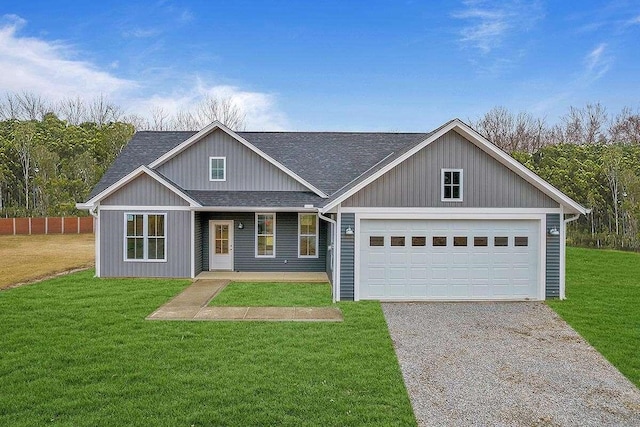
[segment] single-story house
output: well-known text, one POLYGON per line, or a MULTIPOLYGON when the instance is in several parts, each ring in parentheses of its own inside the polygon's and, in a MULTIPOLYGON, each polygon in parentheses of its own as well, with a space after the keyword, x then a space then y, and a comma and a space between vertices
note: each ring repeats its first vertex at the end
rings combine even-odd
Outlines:
POLYGON ((217 121, 198 132, 137 132, 85 201, 76 206, 90 211, 96 218, 96 275, 100 277, 153 277, 194 278, 203 271, 280 272, 286 271, 327 272, 336 300, 540 300, 564 296, 566 223, 589 211, 513 159, 457 118, 428 133, 284 132, 234 132, 217 121))

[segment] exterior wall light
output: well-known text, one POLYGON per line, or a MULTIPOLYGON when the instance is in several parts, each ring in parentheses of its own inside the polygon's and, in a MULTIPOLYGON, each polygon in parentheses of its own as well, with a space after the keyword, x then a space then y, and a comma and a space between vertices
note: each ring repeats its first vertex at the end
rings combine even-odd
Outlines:
POLYGON ((558 236, 560 235, 560 231, 557 228, 553 227, 548 230, 548 234, 551 236, 558 236))
POLYGON ((243 229, 244 227, 243 223, 242 222, 238 222, 238 224, 237 228, 239 229, 243 229))
POLYGON ((351 226, 348 226, 345 231, 345 234, 348 235, 353 235, 354 233, 354 231, 351 226))

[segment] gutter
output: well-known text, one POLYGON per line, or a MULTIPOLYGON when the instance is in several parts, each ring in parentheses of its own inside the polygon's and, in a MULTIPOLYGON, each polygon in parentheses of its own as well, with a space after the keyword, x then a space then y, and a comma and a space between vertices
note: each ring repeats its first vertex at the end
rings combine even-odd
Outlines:
MULTIPOLYGON (((324 216, 320 209, 318 209, 318 217, 323 220, 332 224, 333 224, 334 236, 332 236, 332 247, 331 256, 335 258, 336 250, 335 252, 335 247, 337 236, 337 221, 328 217, 324 216)), ((336 304, 336 295, 337 291, 336 284, 336 266, 337 260, 334 260, 332 271, 332 302, 336 304)))

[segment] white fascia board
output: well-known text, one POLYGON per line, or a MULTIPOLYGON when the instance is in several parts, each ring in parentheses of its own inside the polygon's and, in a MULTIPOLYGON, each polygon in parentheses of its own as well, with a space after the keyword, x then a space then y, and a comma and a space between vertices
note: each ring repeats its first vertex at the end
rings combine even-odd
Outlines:
POLYGON ((524 214, 543 215, 551 213, 561 213, 561 208, 487 208, 465 207, 425 207, 399 208, 393 207, 389 208, 383 207, 342 207, 341 212, 346 213, 371 214, 408 215, 428 215, 432 214, 449 215, 473 215, 477 216, 486 215, 503 215, 524 214))
POLYGON ((185 200, 190 206, 195 207, 200 206, 199 203, 185 194, 179 189, 164 179, 146 166, 142 165, 102 191, 84 204, 82 205, 91 207, 95 206, 98 202, 112 194, 119 189, 144 173, 145 173, 158 182, 185 200))
POLYGON ((197 133, 149 164, 149 168, 156 168, 204 137, 217 129, 219 129, 238 141, 295 180, 319 196, 328 199, 328 195, 320 190, 276 160, 268 155, 251 143, 218 121, 215 121, 197 133))
POLYGON ((455 130, 497 160, 560 204, 572 208, 571 212, 586 214, 587 210, 579 204, 568 197, 493 144, 463 122, 456 118, 441 127, 426 139, 396 159, 356 185, 323 207, 321 212, 326 213, 345 200, 379 178, 383 175, 415 154, 450 131, 455 130))
POLYGON ((317 213, 319 208, 290 207, 264 207, 260 206, 250 207, 242 206, 238 207, 228 206, 223 207, 211 206, 206 206, 202 207, 196 207, 191 209, 200 212, 258 212, 262 213, 283 212, 288 212, 317 213))

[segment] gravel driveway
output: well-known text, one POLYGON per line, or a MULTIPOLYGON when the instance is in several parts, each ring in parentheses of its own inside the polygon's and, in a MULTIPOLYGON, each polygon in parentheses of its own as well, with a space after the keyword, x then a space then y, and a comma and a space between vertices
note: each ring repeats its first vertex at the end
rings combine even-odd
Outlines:
POLYGON ((383 309, 418 423, 422 426, 459 425, 508 426, 640 426, 640 391, 550 309, 542 303, 383 303, 383 309))

